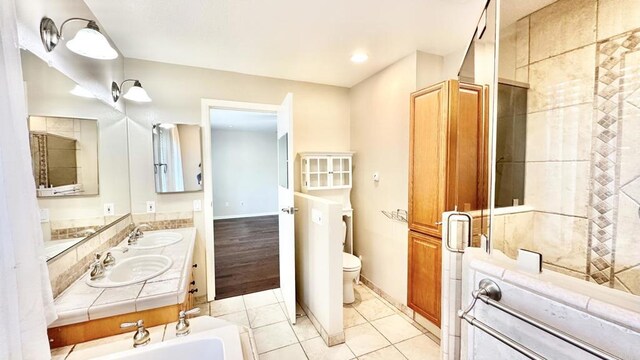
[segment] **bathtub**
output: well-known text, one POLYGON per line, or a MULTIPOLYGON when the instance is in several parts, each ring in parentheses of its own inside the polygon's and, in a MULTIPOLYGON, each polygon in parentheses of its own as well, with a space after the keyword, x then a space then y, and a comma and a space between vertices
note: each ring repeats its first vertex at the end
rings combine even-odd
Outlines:
POLYGON ((228 325, 214 329, 190 334, 184 337, 167 340, 162 342, 111 354, 94 359, 97 360, 145 360, 149 359, 158 360, 202 359, 211 360, 243 360, 242 348, 237 325, 228 325))

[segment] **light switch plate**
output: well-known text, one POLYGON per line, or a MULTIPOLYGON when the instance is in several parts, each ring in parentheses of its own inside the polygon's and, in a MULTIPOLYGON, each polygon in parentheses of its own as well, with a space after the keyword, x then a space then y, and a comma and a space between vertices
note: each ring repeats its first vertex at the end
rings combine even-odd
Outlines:
POLYGON ((113 203, 105 203, 104 206, 104 215, 107 216, 111 216, 115 215, 115 208, 113 203))
POLYGON ((198 212, 202 211, 202 201, 198 199, 193 201, 193 210, 194 212, 198 212))
POLYGON ((50 221, 50 217, 49 210, 48 208, 41 208, 40 211, 40 222, 42 223, 46 223, 50 221))
POLYGON ((146 203, 146 207, 147 213, 155 213, 156 211, 155 201, 147 201, 146 203))
POLYGON ((322 225, 323 219, 323 215, 321 211, 316 209, 312 209, 312 222, 313 222, 319 225, 322 225))

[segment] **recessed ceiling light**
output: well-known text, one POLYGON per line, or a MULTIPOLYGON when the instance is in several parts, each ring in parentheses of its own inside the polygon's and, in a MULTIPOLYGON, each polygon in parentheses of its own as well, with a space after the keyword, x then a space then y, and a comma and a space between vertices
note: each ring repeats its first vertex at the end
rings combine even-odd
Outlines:
POLYGON ((368 55, 364 53, 356 53, 351 56, 351 61, 355 63, 362 63, 368 60, 368 55))

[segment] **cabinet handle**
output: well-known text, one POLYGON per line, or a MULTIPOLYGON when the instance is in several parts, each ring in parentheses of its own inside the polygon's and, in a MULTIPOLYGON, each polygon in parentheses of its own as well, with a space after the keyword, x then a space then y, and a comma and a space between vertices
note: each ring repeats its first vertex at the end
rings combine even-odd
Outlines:
POLYGON ((193 264, 192 266, 193 268, 197 268, 198 266, 198 264, 193 264))
POLYGON ((440 220, 439 222, 435 222, 435 225, 439 226, 443 224, 442 223, 440 220))
POLYGON ((196 281, 194 280, 190 282, 190 285, 195 285, 196 283, 196 281))
POLYGON ((196 289, 189 290, 190 295, 191 294, 199 292, 198 291, 197 287, 196 289))

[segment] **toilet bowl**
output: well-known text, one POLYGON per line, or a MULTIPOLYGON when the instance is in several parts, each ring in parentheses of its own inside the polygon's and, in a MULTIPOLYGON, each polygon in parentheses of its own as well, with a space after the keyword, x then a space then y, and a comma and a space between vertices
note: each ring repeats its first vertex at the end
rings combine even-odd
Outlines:
MULTIPOLYGON (((343 252, 343 304, 350 304, 355 301, 355 297, 353 285, 359 276, 361 268, 361 262, 359 258, 349 253, 343 252)), ((343 243, 343 248, 346 241, 346 237, 347 229, 346 224, 343 220, 343 237, 342 235, 343 243)))

